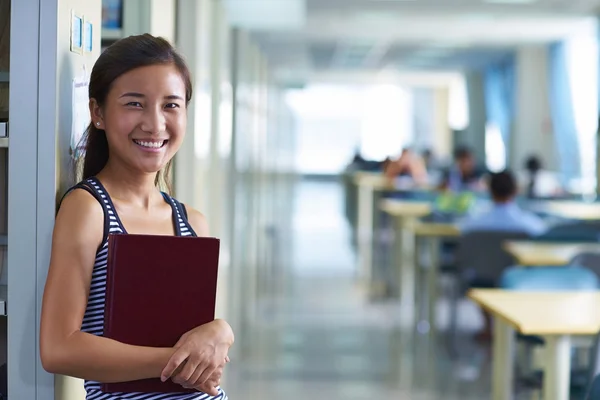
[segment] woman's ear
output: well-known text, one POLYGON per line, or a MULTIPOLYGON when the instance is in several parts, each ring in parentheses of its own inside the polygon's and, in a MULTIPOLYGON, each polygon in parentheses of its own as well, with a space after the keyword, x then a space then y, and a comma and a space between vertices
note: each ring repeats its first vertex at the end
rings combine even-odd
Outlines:
POLYGON ((100 129, 104 130, 104 122, 102 113, 102 109, 99 105, 96 99, 92 98, 89 102, 89 106, 92 124, 98 129, 100 129))

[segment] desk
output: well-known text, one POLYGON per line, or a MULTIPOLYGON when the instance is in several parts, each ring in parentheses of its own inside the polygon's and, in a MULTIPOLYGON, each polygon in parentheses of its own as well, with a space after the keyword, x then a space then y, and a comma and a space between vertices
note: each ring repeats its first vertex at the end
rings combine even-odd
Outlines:
POLYGON ((523 241, 507 241, 504 245, 504 249, 516 258, 520 265, 529 266, 563 266, 569 264, 574 257, 585 252, 596 252, 600 253, 600 243, 571 243, 549 242, 523 241))
POLYGON ((589 203, 573 201, 540 201, 532 204, 528 207, 535 211, 542 212, 563 218, 587 221, 600 220, 600 203, 589 203))
POLYGON ((492 315, 494 320, 492 379, 492 400, 508 400, 513 398, 513 367, 515 330, 523 334, 543 336, 546 342, 544 349, 544 369, 543 396, 544 400, 568 400, 570 387, 570 365, 571 335, 596 335, 600 330, 600 292, 560 292, 546 293, 518 292, 494 289, 473 289, 467 296, 492 315))
POLYGON ((418 218, 431 214, 432 206, 430 202, 420 201, 385 200, 380 203, 380 208, 387 213, 394 217, 395 229, 394 263, 400 271, 399 277, 400 297, 401 305, 405 314, 410 321, 414 324, 415 300, 415 288, 416 284, 415 273, 416 260, 415 243, 416 244, 414 227, 418 218))
POLYGON ((374 206, 374 200, 376 192, 389 191, 393 191, 394 187, 393 183, 380 173, 358 172, 354 175, 354 182, 358 188, 357 235, 359 259, 359 270, 362 276, 368 283, 371 279, 372 259, 372 238, 375 227, 374 206))
MULTIPOLYGON (((412 227, 416 238, 424 238, 428 240, 429 250, 431 261, 427 271, 426 290, 426 295, 428 299, 427 314, 427 318, 419 321, 419 324, 426 324, 422 330, 435 330, 435 311, 437 302, 438 272, 440 265, 440 249, 441 245, 440 238, 448 238, 457 237, 461 234, 457 224, 450 223, 428 222, 418 222, 412 227)), ((421 311, 421 303, 426 296, 423 294, 418 297, 418 310, 421 311)), ((417 241, 415 241, 415 252, 417 252, 417 241)), ((416 269, 419 265, 417 262, 416 269)))

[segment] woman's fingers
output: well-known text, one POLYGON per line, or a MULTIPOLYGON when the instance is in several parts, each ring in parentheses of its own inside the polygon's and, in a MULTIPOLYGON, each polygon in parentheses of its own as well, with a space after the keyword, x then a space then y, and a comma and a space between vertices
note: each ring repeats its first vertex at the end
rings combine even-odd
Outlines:
POLYGON ((189 388, 194 388, 200 385, 198 381, 200 377, 204 371, 204 369, 199 366, 198 366, 186 381, 185 385, 183 385, 184 387, 189 388))
POLYGON ((219 386, 223 371, 223 367, 219 367, 221 368, 218 368, 203 382, 200 381, 199 377, 194 384, 194 388, 201 385, 210 387, 214 387, 219 386))
POLYGON ((180 348, 176 351, 175 351, 167 363, 165 367, 161 373, 161 381, 165 382, 167 380, 171 377, 179 366, 186 361, 189 356, 189 352, 183 349, 184 348, 180 348))
POLYGON ((202 372, 197 380, 196 379, 195 385, 203 385, 217 370, 217 369, 221 366, 213 362, 211 362, 202 372))
MULTIPOLYGON (((190 386, 195 380, 190 379, 196 374, 197 369, 198 370, 202 371, 199 360, 192 356, 190 356, 185 364, 181 369, 179 373, 174 373, 172 376, 172 381, 178 384, 190 386)), ((198 375, 202 374, 200 372, 198 375)))
POLYGON ((219 392, 217 388, 218 385, 216 385, 213 383, 209 382, 205 382, 203 385, 195 386, 196 389, 211 396, 218 396, 219 392))

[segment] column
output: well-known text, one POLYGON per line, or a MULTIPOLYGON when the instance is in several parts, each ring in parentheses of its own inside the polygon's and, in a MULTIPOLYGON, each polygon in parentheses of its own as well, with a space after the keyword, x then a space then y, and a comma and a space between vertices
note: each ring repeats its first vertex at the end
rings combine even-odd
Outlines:
POLYGON ((180 201, 204 212, 207 206, 207 192, 204 188, 208 166, 209 145, 211 138, 211 110, 210 95, 211 91, 210 72, 210 43, 211 39, 210 22, 212 15, 212 0, 180 0, 177 12, 177 20, 176 45, 183 54, 190 69, 194 86, 194 95, 188 107, 188 122, 186 136, 183 143, 174 160, 173 183, 175 195, 180 201))
POLYGON ((471 148, 475 156, 479 163, 485 164, 485 138, 486 116, 483 74, 479 71, 473 71, 466 74, 467 88, 467 96, 469 108, 469 126, 455 137, 455 145, 465 145, 471 148))
POLYGON ((435 113, 434 124, 434 130, 433 151, 436 158, 449 161, 452 157, 453 139, 448 122, 449 106, 449 88, 436 88, 434 94, 434 109, 435 113))
POLYGON ((516 90, 514 128, 510 141, 510 154, 509 165, 512 169, 521 170, 527 156, 535 154, 541 158, 545 169, 558 170, 558 160, 550 113, 549 98, 548 55, 547 46, 541 45, 519 47, 516 54, 516 90))
POLYGON ((419 151, 426 149, 432 150, 435 145, 435 116, 436 110, 434 105, 435 99, 435 89, 431 88, 416 88, 412 90, 414 103, 413 107, 414 129, 414 137, 413 146, 419 151))
POLYGON ((176 0, 128 0, 123 2, 123 36, 137 35, 147 33, 162 37, 174 43, 175 37, 176 0))

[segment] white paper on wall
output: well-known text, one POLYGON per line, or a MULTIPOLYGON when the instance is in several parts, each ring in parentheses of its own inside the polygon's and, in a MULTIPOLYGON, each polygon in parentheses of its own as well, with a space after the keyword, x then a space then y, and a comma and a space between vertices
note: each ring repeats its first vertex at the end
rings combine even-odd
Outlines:
POLYGON ((78 158, 80 156, 83 149, 83 145, 82 141, 83 135, 90 122, 88 91, 89 82, 87 78, 77 78, 73 80, 72 87, 72 121, 71 144, 71 153, 74 158, 78 158))

